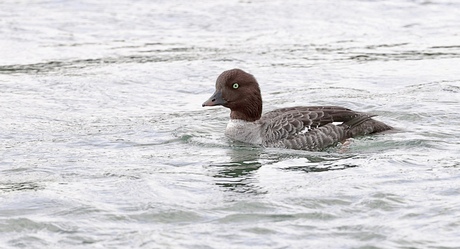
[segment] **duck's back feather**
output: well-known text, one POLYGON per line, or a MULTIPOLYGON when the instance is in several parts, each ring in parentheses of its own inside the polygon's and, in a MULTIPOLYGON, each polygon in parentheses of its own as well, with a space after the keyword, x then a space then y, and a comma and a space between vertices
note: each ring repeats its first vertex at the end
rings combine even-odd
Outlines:
POLYGON ((372 115, 356 112, 346 108, 334 106, 297 106, 299 107, 282 108, 266 113, 260 120, 262 128, 263 145, 269 147, 282 147, 296 149, 319 150, 351 137, 368 134, 392 128, 372 119, 372 115), (332 124, 339 121, 340 125, 332 124))

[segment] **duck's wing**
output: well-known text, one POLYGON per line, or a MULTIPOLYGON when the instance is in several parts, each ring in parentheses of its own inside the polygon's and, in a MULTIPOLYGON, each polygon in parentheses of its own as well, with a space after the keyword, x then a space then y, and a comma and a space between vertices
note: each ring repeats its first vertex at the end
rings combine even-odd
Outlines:
POLYGON ((333 106, 312 106, 310 107, 296 107, 277 109, 266 114, 260 119, 263 129, 264 145, 270 147, 282 147, 296 149, 318 150, 343 140, 347 138, 348 130, 353 127, 358 126, 370 119, 373 116, 356 112, 346 108, 333 106), (335 122, 340 122, 340 125, 331 124, 335 122))
POLYGON ((282 108, 271 111, 265 114, 261 119, 261 121, 267 130, 276 132, 273 137, 274 140, 286 138, 297 134, 301 132, 305 134, 308 130, 312 130, 333 122, 347 122, 362 114, 346 108, 334 106, 298 106, 296 107, 282 108))

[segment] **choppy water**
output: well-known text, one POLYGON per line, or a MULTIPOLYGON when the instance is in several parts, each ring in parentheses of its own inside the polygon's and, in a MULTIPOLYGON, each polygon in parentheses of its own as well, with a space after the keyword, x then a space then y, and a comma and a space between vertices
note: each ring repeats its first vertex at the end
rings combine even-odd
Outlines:
POLYGON ((322 1, 163 1, 21 1, 0 1, 0 248, 458 248, 460 244, 460 2, 452 0, 322 1), (339 105, 379 115, 379 119, 402 130, 398 133, 353 139, 350 144, 323 152, 311 152, 257 148, 229 141, 223 133, 230 112, 224 108, 202 108, 201 104, 212 94, 216 77, 223 71, 237 66, 255 75, 261 84, 266 110, 296 105, 339 105))

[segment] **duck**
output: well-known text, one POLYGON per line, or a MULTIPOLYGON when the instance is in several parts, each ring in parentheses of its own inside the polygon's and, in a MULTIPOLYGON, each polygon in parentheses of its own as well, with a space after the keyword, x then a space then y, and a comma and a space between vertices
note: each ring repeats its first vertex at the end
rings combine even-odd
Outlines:
POLYGON ((374 119, 375 115, 355 111, 341 106, 298 106, 276 109, 262 115, 262 98, 259 85, 254 76, 240 69, 236 68, 221 73, 217 78, 215 85, 215 91, 209 99, 202 104, 203 107, 222 106, 230 109, 230 119, 224 134, 232 140, 263 147, 291 149, 313 151, 319 151, 346 141, 347 139, 381 132, 394 129, 392 127, 374 119))

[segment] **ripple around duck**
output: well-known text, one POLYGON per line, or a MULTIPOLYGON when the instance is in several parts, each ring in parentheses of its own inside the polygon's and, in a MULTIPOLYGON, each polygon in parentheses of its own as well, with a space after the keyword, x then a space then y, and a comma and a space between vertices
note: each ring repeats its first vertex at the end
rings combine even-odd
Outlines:
MULTIPOLYGON (((30 74, 54 72, 63 72, 91 67, 97 68, 102 65, 119 64, 138 64, 163 62, 186 61, 195 60, 201 58, 206 58, 212 54, 220 51, 218 50, 207 47, 198 47, 194 46, 188 47, 181 47, 180 45, 170 44, 154 44, 157 49, 145 50, 150 44, 146 44, 141 46, 135 47, 140 51, 130 51, 130 55, 119 55, 96 58, 91 58, 70 60, 60 60, 36 63, 32 64, 0 65, 0 73, 7 74, 30 74)), ((125 47, 121 47, 120 50, 126 49, 125 47)))
POLYGON ((405 51, 403 52, 384 52, 380 53, 370 52, 364 52, 354 55, 351 53, 346 53, 351 56, 347 59, 353 60, 364 61, 383 61, 396 60, 394 61, 401 60, 415 60, 436 59, 457 58, 460 56, 460 52, 439 52, 431 51, 433 52, 421 51, 405 51))
POLYGON ((187 57, 183 55, 175 56, 177 57, 172 56, 168 58, 164 56, 160 56, 156 57, 152 56, 136 56, 131 56, 117 57, 113 57, 94 59, 87 59, 68 61, 52 61, 48 62, 31 64, 21 65, 12 65, 0 66, 0 73, 11 74, 15 74, 19 73, 24 74, 34 74, 38 73, 59 72, 63 72, 67 70, 77 69, 81 69, 89 67, 96 67, 102 65, 112 64, 135 63, 139 63, 162 62, 178 60, 187 60, 187 57))
POLYGON ((7 182, 9 183, 0 183, 0 192, 4 192, 21 191, 36 190, 43 189, 43 187, 39 184, 35 182, 19 182, 13 183, 7 182))

